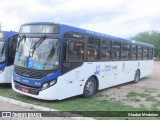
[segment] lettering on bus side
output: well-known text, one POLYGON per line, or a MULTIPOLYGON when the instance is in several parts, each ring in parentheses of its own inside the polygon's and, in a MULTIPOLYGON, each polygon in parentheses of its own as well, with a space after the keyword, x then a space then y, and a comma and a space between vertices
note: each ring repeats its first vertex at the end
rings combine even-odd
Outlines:
POLYGON ((102 72, 108 72, 106 71, 116 70, 117 69, 117 65, 111 66, 113 65, 105 65, 103 69, 102 68, 102 72))
POLYGON ((103 70, 102 68, 102 72, 104 72, 111 71, 111 67, 112 69, 111 65, 106 65, 105 65, 103 70))
POLYGON ((112 69, 117 69, 117 64, 116 66, 112 66, 112 69))

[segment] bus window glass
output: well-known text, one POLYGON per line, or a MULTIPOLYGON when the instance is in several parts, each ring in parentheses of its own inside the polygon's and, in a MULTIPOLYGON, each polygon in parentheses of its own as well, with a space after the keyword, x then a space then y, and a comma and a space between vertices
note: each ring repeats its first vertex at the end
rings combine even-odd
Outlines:
POLYGON ((147 47, 143 47, 143 59, 147 59, 148 55, 148 48, 147 47))
POLYGON ((137 59, 141 60, 142 58, 142 46, 138 46, 137 49, 137 59))
POLYGON ((84 43, 83 42, 79 42, 71 41, 69 44, 69 49, 68 47, 69 52, 69 56, 67 57, 69 57, 69 61, 77 62, 85 60, 84 59, 84 43))
POLYGON ((136 60, 137 58, 137 46, 134 44, 132 44, 131 47, 131 58, 132 60, 136 60))
POLYGON ((90 37, 88 41, 88 61, 96 61, 100 59, 100 40, 96 38, 92 37, 90 37))
POLYGON ((115 60, 119 60, 120 58, 120 52, 121 46, 121 42, 115 41, 113 42, 112 55, 112 59, 115 60))
POLYGON ((102 45, 100 46, 102 46, 101 50, 102 49, 101 53, 102 57, 102 60, 107 60, 107 61, 111 59, 111 41, 109 40, 102 40, 102 45))
POLYGON ((123 43, 122 46, 122 50, 121 59, 125 60, 129 60, 130 59, 130 55, 131 49, 130 44, 126 43, 123 43))
POLYGON ((149 48, 148 53, 148 59, 153 59, 153 49, 151 48, 149 48))
POLYGON ((0 63, 4 62, 6 58, 6 53, 5 55, 6 49, 5 51, 6 47, 4 46, 6 46, 5 42, 1 41, 0 42, 0 63))

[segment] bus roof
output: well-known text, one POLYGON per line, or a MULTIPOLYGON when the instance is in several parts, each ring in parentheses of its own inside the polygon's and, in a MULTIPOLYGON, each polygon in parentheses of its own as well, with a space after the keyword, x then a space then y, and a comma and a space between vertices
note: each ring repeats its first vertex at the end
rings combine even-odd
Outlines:
POLYGON ((95 36, 99 37, 108 38, 116 41, 120 41, 124 42, 131 43, 144 46, 153 47, 155 46, 152 44, 147 43, 143 42, 141 42, 134 40, 126 39, 118 37, 117 37, 110 35, 97 32, 91 31, 92 30, 87 30, 75 27, 63 24, 61 24, 61 28, 62 27, 69 31, 73 31, 81 33, 95 36))
MULTIPOLYGON (((69 31, 78 32, 84 34, 91 35, 99 37, 107 38, 112 39, 117 41, 121 41, 134 44, 145 46, 151 47, 155 47, 153 46, 155 45, 147 43, 143 42, 141 42, 134 40, 126 39, 118 37, 117 37, 110 35, 97 32, 95 32, 93 31, 80 28, 71 26, 69 25, 63 24, 59 24, 61 27, 64 33, 65 32, 69 31)), ((40 24, 43 25, 47 24, 51 24, 52 25, 57 23, 49 22, 33 22, 31 23, 27 23, 22 25, 22 26, 25 25, 36 25, 40 24)))

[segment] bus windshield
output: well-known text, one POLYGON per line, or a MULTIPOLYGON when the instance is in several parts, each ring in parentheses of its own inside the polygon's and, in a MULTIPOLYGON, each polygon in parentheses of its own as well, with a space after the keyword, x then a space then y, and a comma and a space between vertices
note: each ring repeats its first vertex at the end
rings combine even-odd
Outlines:
POLYGON ((39 38, 25 38, 21 40, 20 39, 19 47, 16 53, 15 65, 23 67, 27 67, 32 69, 43 70, 54 70, 58 68, 59 64, 59 40, 57 39, 43 38, 45 39, 39 38))
POLYGON ((5 42, 0 41, 0 63, 4 62, 5 60, 5 42))

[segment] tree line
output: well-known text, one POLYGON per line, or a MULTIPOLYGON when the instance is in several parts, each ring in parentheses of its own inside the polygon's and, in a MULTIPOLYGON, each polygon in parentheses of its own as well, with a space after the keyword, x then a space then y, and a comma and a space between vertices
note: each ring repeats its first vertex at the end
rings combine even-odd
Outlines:
POLYGON ((137 40, 137 41, 149 43, 154 45, 155 46, 154 53, 154 57, 157 57, 155 58, 160 59, 160 32, 158 31, 145 31, 147 32, 142 32, 132 37, 130 37, 130 39, 137 40))

